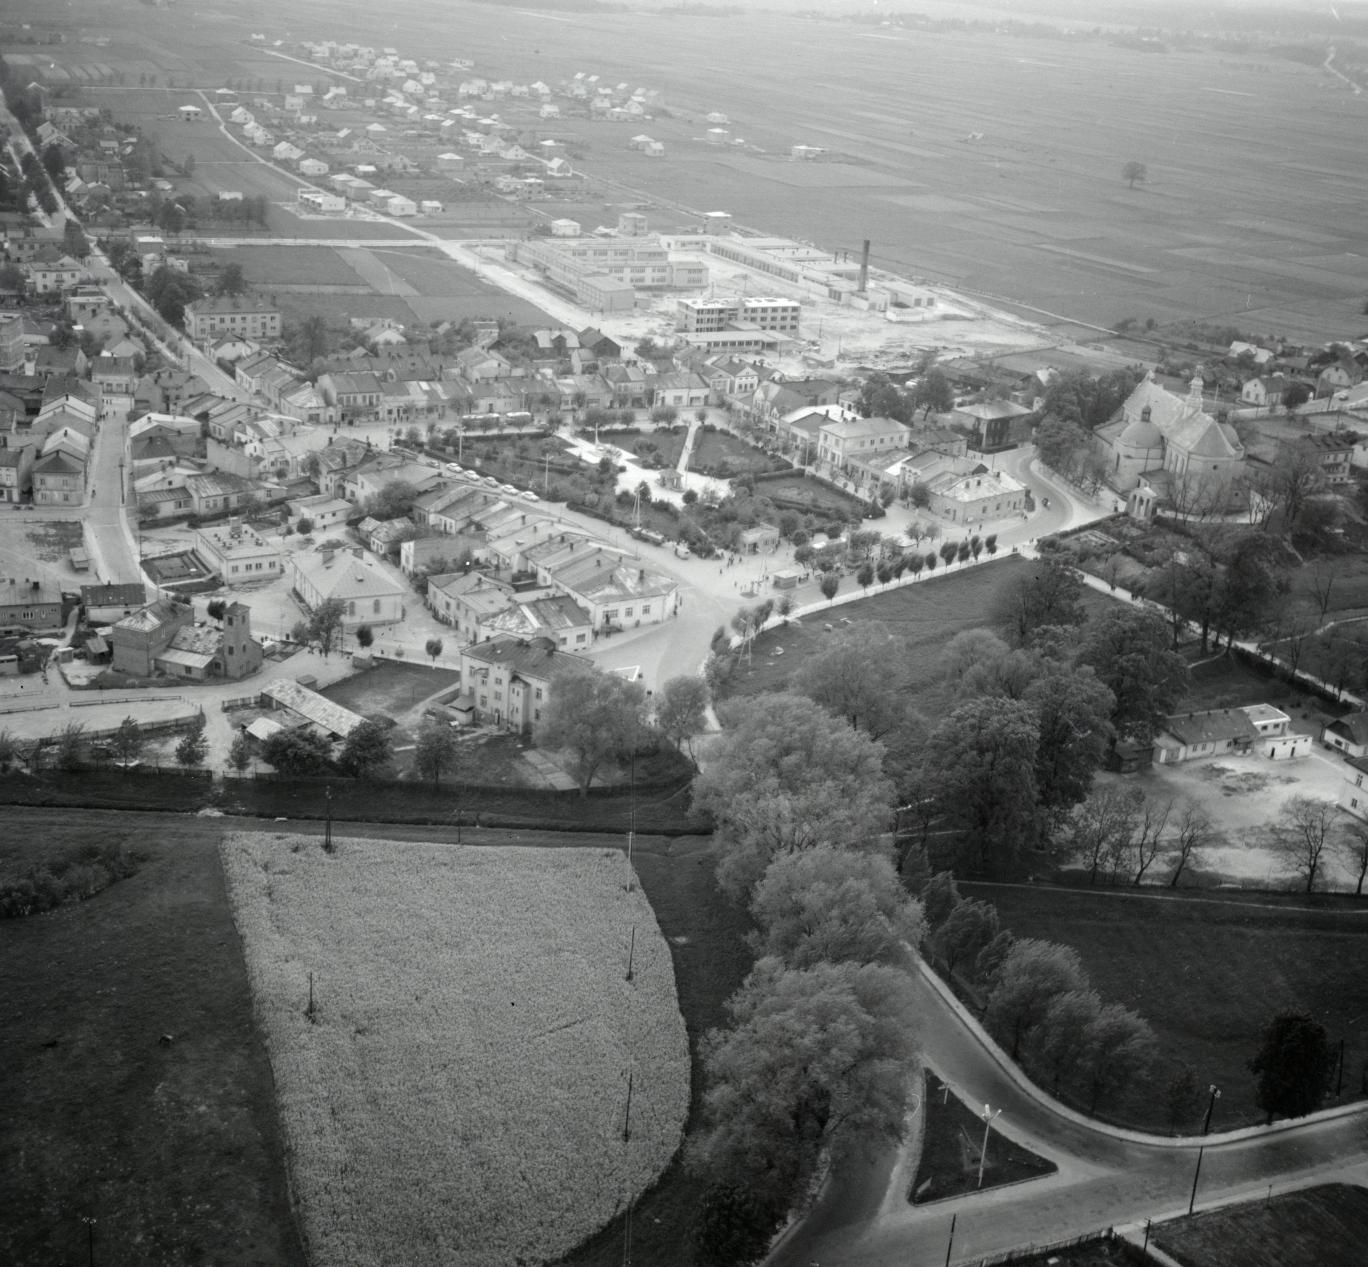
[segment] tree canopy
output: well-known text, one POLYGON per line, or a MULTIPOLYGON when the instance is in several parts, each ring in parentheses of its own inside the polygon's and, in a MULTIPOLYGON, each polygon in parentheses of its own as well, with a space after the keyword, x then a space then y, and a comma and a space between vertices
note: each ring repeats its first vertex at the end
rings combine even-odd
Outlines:
POLYGON ((1267 1113, 1270 1124, 1275 1116, 1300 1117, 1317 1109, 1329 1087, 1333 1059, 1326 1029, 1306 1013, 1287 1012, 1276 1015, 1266 1027, 1261 1047, 1247 1067, 1258 1077, 1257 1103, 1267 1113))
POLYGON ((810 656, 793 679, 792 690, 815 701, 833 715, 877 739, 899 726, 906 717, 908 704, 905 692, 910 676, 909 651, 905 641, 880 622, 862 621, 843 627, 828 636, 814 655, 810 656))
POLYGON ((792 967, 805 968, 821 963, 839 963, 907 965, 924 929, 920 904, 910 899, 891 862, 885 857, 822 846, 807 851, 778 857, 768 868, 752 894, 751 910, 760 931, 753 939, 759 955, 778 957, 792 967))
POLYGON ((703 1127, 692 1143, 692 1161, 720 1181, 737 1183, 753 1193, 765 1207, 783 1211, 806 1185, 825 1149, 846 1156, 901 1137, 916 1056, 910 976, 903 970, 879 965, 821 964, 808 968, 789 968, 773 957, 760 960, 726 1007, 733 1023, 727 1032, 709 1034, 703 1054, 708 1086, 703 1098, 703 1127))
POLYGON ((1117 737, 1142 743, 1150 741, 1185 690, 1186 669, 1182 660, 1169 648, 1168 633, 1161 615, 1118 606, 1099 615, 1088 625, 1078 663, 1093 670, 1098 681, 1111 691, 1115 701, 1111 720, 1117 737))
POLYGON ((972 872, 997 878, 1014 877, 1019 873, 1024 850, 1039 838, 1035 760, 1040 737, 1039 724, 1032 706, 1017 700, 977 698, 958 706, 935 728, 926 746, 925 776, 942 823, 958 835, 961 859, 972 872))
POLYGON ((709 749, 707 766, 694 783, 694 806, 717 819, 718 881, 737 898, 747 894, 775 856, 824 844, 868 850, 886 848, 883 834, 889 825, 893 788, 882 767, 883 751, 875 741, 805 697, 779 693, 730 702, 720 710, 724 729, 709 749))
POLYGON ((645 692, 640 684, 577 662, 566 662, 553 675, 550 697, 536 732, 539 747, 570 749, 575 755, 581 795, 586 795, 595 773, 609 757, 631 754, 640 741, 645 722, 645 692))

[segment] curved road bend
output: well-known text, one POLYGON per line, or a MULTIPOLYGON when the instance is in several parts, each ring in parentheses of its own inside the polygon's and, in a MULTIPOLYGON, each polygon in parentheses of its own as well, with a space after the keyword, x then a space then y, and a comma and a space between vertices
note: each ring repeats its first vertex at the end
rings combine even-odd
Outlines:
MULTIPOLYGON (((1004 1112, 997 1126, 1009 1137, 1058 1163, 1059 1172, 1044 1179, 921 1207, 908 1205, 900 1191, 885 1193, 891 1159, 860 1163, 852 1176, 838 1176, 806 1227, 799 1229, 769 1260, 773 1267, 876 1267, 943 1262, 951 1214, 958 1214, 953 1260, 957 1261, 1186 1210, 1195 1171, 1198 1143, 1132 1141, 1060 1112, 1047 1099, 1025 1091, 928 979, 918 972, 914 984, 924 1058, 970 1104, 986 1103, 1004 1112), (878 1185, 877 1191, 859 1190, 863 1184, 878 1185)), ((1237 1190, 1265 1190, 1321 1170, 1330 1178, 1368 1158, 1368 1105, 1348 1116, 1279 1128, 1268 1134, 1225 1142, 1213 1135, 1203 1158, 1198 1197, 1199 1207, 1237 1190)))

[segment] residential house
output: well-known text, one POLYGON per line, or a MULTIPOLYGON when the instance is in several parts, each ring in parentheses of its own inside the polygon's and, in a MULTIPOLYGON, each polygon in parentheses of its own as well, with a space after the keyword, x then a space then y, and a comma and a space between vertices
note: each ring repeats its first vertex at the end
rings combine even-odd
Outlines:
POLYGON ((18 447, 0 447, 0 504, 17 504, 31 488, 31 474, 35 458, 34 446, 28 443, 18 447))
POLYGON ((1368 819, 1368 789, 1365 785, 1365 780, 1368 776, 1368 759, 1361 756, 1349 759, 1338 799, 1339 806, 1360 820, 1368 819))
POLYGON ((168 676, 190 681, 204 681, 221 677, 237 680, 257 671, 263 662, 262 647, 251 634, 250 608, 236 601, 227 607, 221 626, 193 620, 193 609, 187 604, 161 599, 117 621, 111 628, 112 668, 137 677, 168 676))
POLYGON ((138 373, 136 361, 131 357, 120 357, 103 353, 90 361, 91 381, 98 393, 100 419, 117 418, 126 418, 132 410, 138 373))
POLYGON ((260 487, 255 481, 223 471, 196 473, 185 479, 184 484, 194 514, 200 517, 216 517, 255 503, 260 493, 260 487))
POLYGON ((27 276, 30 293, 37 296, 62 295, 87 281, 89 276, 84 266, 73 258, 64 255, 54 259, 35 259, 21 267, 27 276))
POLYGON ((1320 736, 1322 743, 1356 759, 1368 756, 1368 712, 1353 712, 1323 726, 1320 736))
POLYGON ((406 534, 412 533, 415 527, 414 521, 406 517, 399 517, 381 520, 368 515, 356 527, 356 531, 366 548, 379 555, 386 555, 396 550, 406 534))
POLYGON ((560 650, 551 639, 527 640, 508 636, 461 648, 461 678, 464 689, 472 697, 477 721, 528 734, 541 719, 553 693, 555 678, 562 665, 591 665, 587 657, 560 650))
POLYGON ((37 460, 30 471, 34 505, 80 505, 84 499, 86 463, 61 451, 53 451, 37 460))
POLYGON ((1316 397, 1333 396, 1339 392, 1356 386, 1364 380, 1364 369, 1352 355, 1345 350, 1320 369, 1316 381, 1316 397))
POLYGON ((869 418, 851 417, 826 421, 818 430, 818 461, 839 471, 849 460, 881 451, 906 447, 911 430, 906 425, 895 420, 878 416, 869 418))
POLYGON ((249 297, 214 296, 194 301, 185 308, 185 330, 194 342, 204 344, 227 334, 255 340, 279 340, 281 333, 281 315, 278 309, 262 300, 249 297))
POLYGON ((972 470, 940 486, 932 486, 929 506, 932 512, 958 524, 967 525, 988 522, 1021 514, 1025 508, 1025 490, 1023 485, 1008 473, 976 464, 972 470))
POLYGON ((1246 755, 1253 753, 1277 759, 1303 756, 1310 748, 1311 736, 1290 731, 1291 718, 1285 713, 1268 704, 1257 704, 1238 708, 1209 710, 1167 717, 1154 741, 1153 758, 1158 763, 1170 763, 1225 754, 1246 755))
POLYGON ((85 621, 92 626, 112 624, 143 609, 147 602, 144 587, 141 583, 83 585, 80 592, 85 621))
POLYGON ((318 532, 337 527, 343 527, 356 510, 350 503, 340 498, 319 494, 318 495, 294 499, 287 503, 290 519, 294 523, 306 519, 312 526, 311 531, 318 532))
POLYGON ((319 376, 317 384, 327 405, 335 408, 339 421, 347 422, 378 411, 382 397, 380 377, 373 371, 346 372, 338 371, 325 373, 319 376))
POLYGON ((0 578, 0 629, 20 628, 37 632, 60 629, 63 624, 62 596, 58 588, 40 580, 25 578, 0 578))
POLYGON ((156 672, 155 659, 168 649, 178 631, 188 626, 193 627, 194 614, 191 605, 172 599, 159 599, 118 621, 112 626, 109 640, 112 652, 111 666, 115 671, 138 677, 153 677, 156 672))
POLYGON ((565 534, 525 550, 527 564, 542 583, 572 598, 588 611, 595 631, 629 628, 642 624, 660 623, 677 613, 679 598, 677 583, 670 577, 652 572, 620 552, 592 540, 576 539, 565 534))
POLYGON ((950 413, 950 425, 961 427, 969 433, 969 446, 981 453, 996 453, 1015 447, 1026 437, 1022 434, 1026 426, 1022 420, 1032 417, 1032 410, 1009 400, 992 400, 958 406, 950 413))
POLYGON ((290 557, 290 573, 294 590, 309 610, 315 610, 323 602, 333 598, 343 606, 343 626, 349 631, 362 624, 377 626, 394 624, 403 619, 406 588, 390 577, 381 567, 361 557, 359 549, 355 552, 326 550, 317 553, 295 554, 290 557))

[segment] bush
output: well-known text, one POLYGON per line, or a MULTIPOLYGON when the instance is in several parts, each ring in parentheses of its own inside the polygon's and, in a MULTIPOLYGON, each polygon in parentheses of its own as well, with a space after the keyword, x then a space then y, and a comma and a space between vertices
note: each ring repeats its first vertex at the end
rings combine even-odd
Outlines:
POLYGON ((0 888, 0 918, 20 918, 49 911, 67 903, 88 900, 117 881, 136 874, 146 856, 132 852, 122 845, 88 846, 75 856, 30 869, 26 875, 0 888))

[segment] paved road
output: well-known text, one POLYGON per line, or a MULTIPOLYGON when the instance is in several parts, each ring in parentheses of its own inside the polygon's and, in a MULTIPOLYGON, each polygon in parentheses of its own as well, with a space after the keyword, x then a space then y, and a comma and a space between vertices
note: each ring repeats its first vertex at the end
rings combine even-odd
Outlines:
POLYGON ((95 438, 88 489, 88 503, 82 518, 86 546, 91 558, 92 577, 105 584, 145 583, 138 559, 135 531, 132 525, 133 506, 129 501, 130 473, 127 468, 127 419, 107 418, 101 422, 95 438))
MULTIPOLYGON (((1016 1247, 1185 1211, 1191 1192, 1200 1141, 1140 1142, 1100 1128, 1024 1090, 924 974, 915 981, 922 1047, 928 1065, 946 1077, 965 1101, 1004 1110, 997 1124, 1006 1135, 1055 1161, 1061 1169, 1046 1179, 922 1207, 910 1206, 901 1191, 880 1191, 877 1211, 873 1194, 859 1185, 884 1180, 891 1170, 886 1157, 856 1172, 855 1179, 837 1184, 819 1209, 814 1232, 794 1235, 771 1260, 772 1267, 872 1267, 943 1262, 951 1214, 958 1214, 953 1261, 964 1261, 1016 1247)), ((1210 1204, 1232 1193, 1292 1185, 1312 1174, 1337 1175, 1368 1161, 1368 1105, 1347 1117, 1288 1127, 1247 1139, 1214 1136, 1203 1157, 1197 1204, 1210 1204)))

